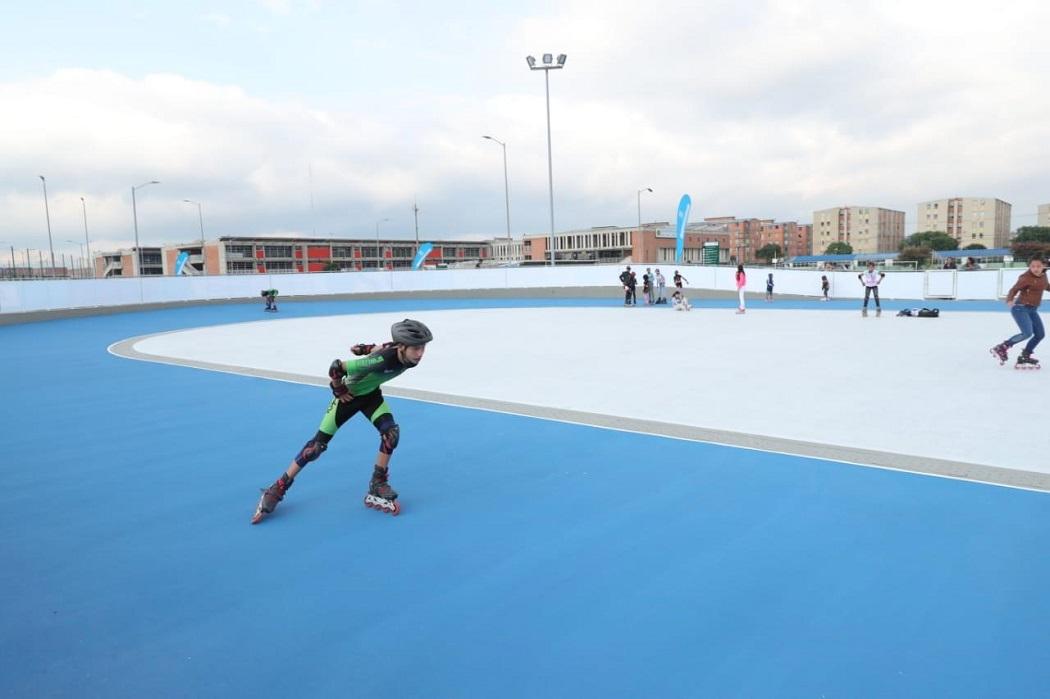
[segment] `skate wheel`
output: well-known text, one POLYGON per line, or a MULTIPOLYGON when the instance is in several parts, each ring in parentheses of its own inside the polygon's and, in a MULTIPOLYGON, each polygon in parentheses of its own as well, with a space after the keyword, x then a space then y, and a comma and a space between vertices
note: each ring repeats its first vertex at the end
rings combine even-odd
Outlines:
POLYGON ((373 508, 373 504, 368 496, 366 496, 363 501, 365 506, 369 508, 369 509, 373 508))
POLYGON ((399 502, 395 500, 392 509, 389 513, 393 516, 397 516, 401 511, 399 502))

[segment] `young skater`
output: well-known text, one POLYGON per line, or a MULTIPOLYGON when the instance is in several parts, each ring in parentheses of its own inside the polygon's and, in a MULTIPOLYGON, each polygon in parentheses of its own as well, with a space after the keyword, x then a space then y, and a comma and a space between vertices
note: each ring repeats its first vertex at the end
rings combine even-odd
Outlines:
POLYGON ((766 291, 765 302, 772 302, 773 298, 774 281, 772 273, 769 273, 766 282, 766 291))
POLYGON ((1028 270, 1021 275, 1007 294, 1006 303, 1020 332, 991 349, 991 353, 999 359, 1001 365, 1007 361, 1009 348, 1031 337, 1017 358, 1015 368, 1040 368, 1039 361, 1031 356, 1034 349, 1044 337, 1044 328, 1038 310, 1044 291, 1050 290, 1050 282, 1047 277, 1045 263, 1038 259, 1032 259, 1029 264, 1028 270))
POLYGON ((624 289, 625 295, 624 306, 636 305, 636 281, 634 275, 629 265, 625 270, 619 277, 624 289))
POLYGON ((876 316, 881 316, 881 307, 879 298, 878 287, 881 282, 885 277, 885 273, 876 271, 874 262, 868 262, 867 269, 864 273, 858 275, 858 278, 864 287, 865 291, 862 313, 866 318, 869 299, 869 295, 874 294, 876 309, 876 316))
POLYGON ((683 277, 677 269, 673 276, 673 281, 676 289, 683 289, 683 280, 685 283, 689 283, 688 279, 683 277))
POLYGON ((684 296, 680 290, 677 289, 672 295, 672 308, 677 311, 691 311, 691 306, 688 300, 684 296))
POLYGON ((265 289, 261 291, 261 295, 266 301, 265 311, 277 312, 277 307, 276 298, 279 292, 275 289, 265 289))
POLYGON ((651 305, 653 302, 653 293, 652 289, 653 285, 653 280, 649 268, 647 268, 647 272, 643 275, 643 297, 645 298, 647 305, 651 305))
POLYGON ((822 301, 829 301, 829 296, 830 284, 828 279, 826 275, 821 275, 821 288, 823 295, 822 301))
POLYGON ((280 477, 263 492, 251 521, 255 525, 275 509, 302 469, 326 450, 329 442, 341 426, 358 412, 363 412, 380 434, 380 446, 365 502, 366 506, 397 515, 400 511, 397 492, 388 484, 388 471, 390 458, 399 441, 399 427, 380 390, 381 384, 418 365, 424 355, 426 346, 433 338, 429 329, 420 321, 406 319, 391 326, 391 341, 382 345, 358 344, 350 349, 359 359, 334 360, 329 368, 330 386, 334 395, 323 417, 315 436, 307 442, 280 477))
POLYGON ((742 314, 746 312, 745 303, 746 273, 742 264, 738 264, 735 277, 739 300, 739 306, 736 314, 742 314))
POLYGON ((657 294, 656 304, 657 303, 667 304, 667 299, 665 295, 666 283, 664 275, 660 271, 658 267, 655 271, 657 294))

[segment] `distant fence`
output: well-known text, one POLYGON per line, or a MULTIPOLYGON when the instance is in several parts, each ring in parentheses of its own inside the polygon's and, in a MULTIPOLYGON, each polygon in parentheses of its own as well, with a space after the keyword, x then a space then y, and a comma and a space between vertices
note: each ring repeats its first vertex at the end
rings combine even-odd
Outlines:
MULTIPOLYGON (((365 294, 384 292, 465 291, 608 286, 612 297, 620 291, 618 276, 624 265, 553 266, 549 267, 516 267, 426 271, 394 271, 162 277, 17 281, 0 281, 0 314, 173 303, 256 298, 262 288, 278 288, 281 297, 365 294)), ((904 299, 949 298, 960 299, 996 299, 1002 297, 1023 269, 973 271, 933 270, 922 272, 889 272, 880 287, 881 297, 904 299)), ((860 298, 864 294, 855 271, 833 271, 757 268, 748 268, 747 291, 763 293, 768 272, 774 272, 775 293, 819 297, 821 293, 821 275, 829 277, 832 298, 860 298)), ((723 266, 660 265, 669 285, 676 268, 688 279, 686 294, 702 295, 704 290, 735 290, 735 267, 723 266)), ((639 291, 646 266, 632 265, 638 276, 639 291)))

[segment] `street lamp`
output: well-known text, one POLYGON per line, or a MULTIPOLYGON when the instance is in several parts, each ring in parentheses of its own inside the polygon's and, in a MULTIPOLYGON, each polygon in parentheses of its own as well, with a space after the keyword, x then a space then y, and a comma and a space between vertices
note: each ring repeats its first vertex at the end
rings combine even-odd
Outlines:
POLYGON ((382 257, 381 255, 379 239, 380 224, 383 222, 387 222, 391 219, 387 218, 383 218, 376 222, 376 246, 377 266, 377 270, 381 268, 382 257))
POLYGON ((46 185, 46 178, 42 175, 38 175, 42 182, 45 206, 49 244, 52 274, 54 274, 55 265, 55 261, 52 238, 52 234, 50 222, 49 209, 46 185))
POLYGON ((652 193, 653 189, 649 187, 637 190, 638 212, 638 228, 640 233, 642 225, 641 219, 640 196, 642 192, 647 192, 652 193))
POLYGON ((206 275, 205 244, 205 236, 203 227, 202 206, 200 202, 193 201, 188 199, 184 199, 183 202, 193 205, 196 205, 198 209, 201 240, 202 274, 206 275))
POLYGON ((550 108, 549 89, 549 72, 553 70, 562 69, 567 59, 567 54, 559 54, 556 63, 552 62, 552 54, 544 54, 542 58, 542 65, 537 65, 536 60, 533 56, 527 56, 526 60, 530 70, 543 70, 545 77, 547 126, 548 158, 549 191, 550 221, 551 265, 555 265, 555 247, 553 193, 553 184, 551 146, 550 108))
MULTIPOLYGON (((80 247, 81 260, 83 263, 84 257, 84 244, 79 242, 67 239, 63 242, 65 242, 77 245, 80 247)), ((83 268, 81 264, 81 277, 83 276, 82 271, 83 268)))
POLYGON ((142 263, 141 250, 139 246, 139 239, 137 221, 136 190, 151 185, 161 183, 154 180, 132 187, 131 190, 133 206, 133 216, 135 243, 137 266, 135 273, 136 276, 140 276, 142 272, 142 263))
POLYGON ((87 250, 87 254, 91 268, 92 278, 95 278, 95 273, 94 262, 91 254, 86 212, 86 206, 85 197, 81 196, 84 226, 85 241, 87 250))
POLYGON ((499 140, 491 136, 484 135, 482 139, 488 139, 500 145, 503 151, 503 158, 505 181, 506 224, 508 241, 511 236, 510 227, 509 204, 509 185, 507 165, 506 143, 499 140))

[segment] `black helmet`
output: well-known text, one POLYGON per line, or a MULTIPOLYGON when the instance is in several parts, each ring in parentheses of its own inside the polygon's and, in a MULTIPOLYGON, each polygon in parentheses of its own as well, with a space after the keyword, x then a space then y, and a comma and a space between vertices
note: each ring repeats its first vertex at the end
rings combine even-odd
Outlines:
POLYGON ((424 345, 433 339, 432 333, 422 322, 410 319, 406 319, 392 325, 391 330, 392 341, 395 343, 410 346, 417 346, 424 345))

